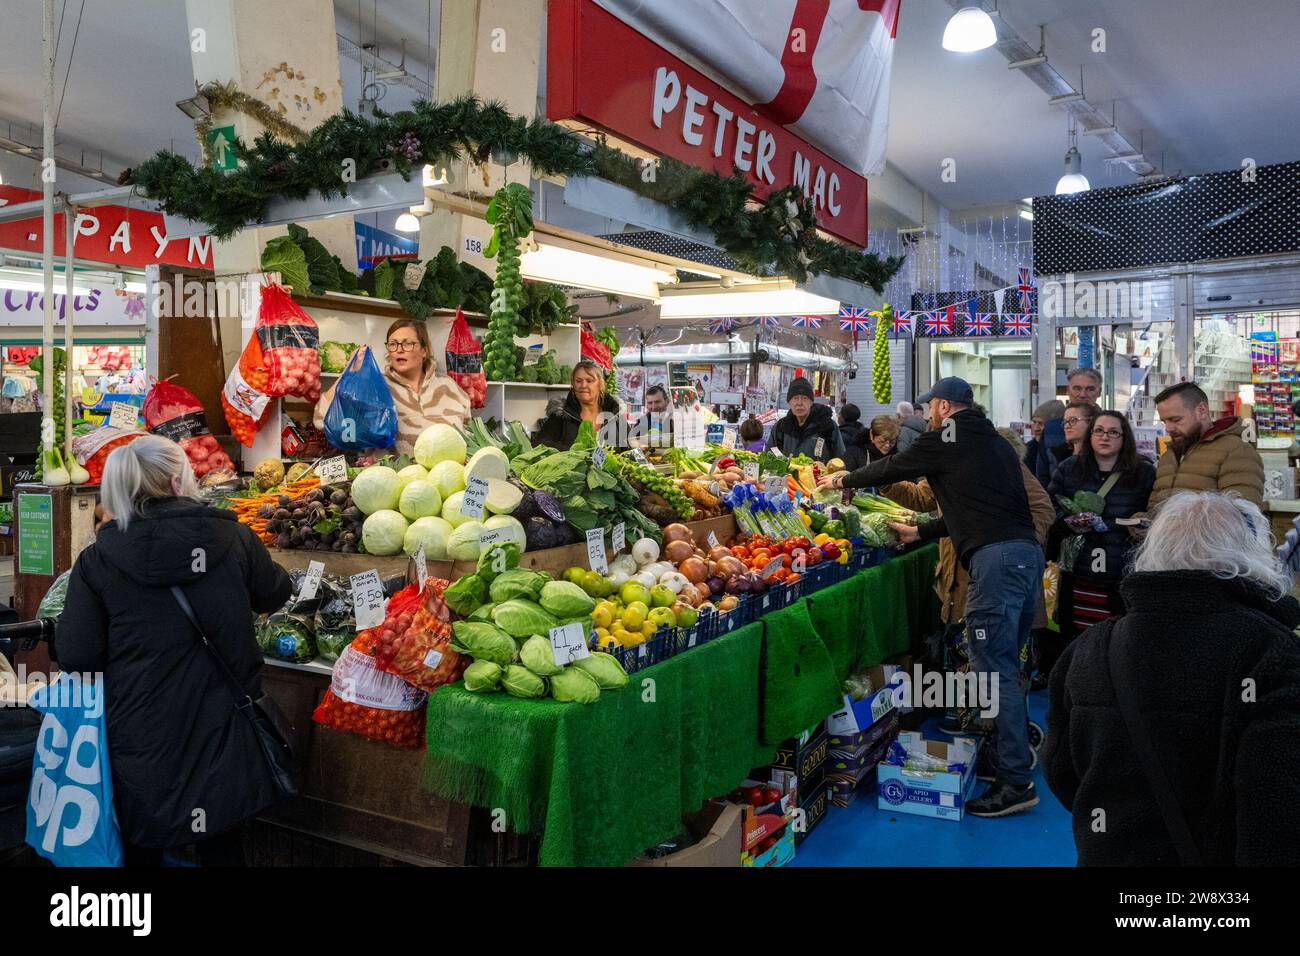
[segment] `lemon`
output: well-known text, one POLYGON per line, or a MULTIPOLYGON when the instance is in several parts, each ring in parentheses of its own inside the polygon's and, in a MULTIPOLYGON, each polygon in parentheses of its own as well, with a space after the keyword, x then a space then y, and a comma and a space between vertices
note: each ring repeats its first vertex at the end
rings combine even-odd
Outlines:
POLYGON ((609 628, 613 621, 615 612, 613 605, 606 602, 602 602, 596 606, 593 612, 592 618, 594 626, 599 630, 609 628))
POLYGON ((621 616, 621 623, 629 632, 640 631, 646 622, 649 611, 645 604, 636 601, 625 609, 621 616))
POLYGON ((653 636, 657 629, 656 625, 648 621, 643 624, 640 632, 643 640, 647 640, 653 636))

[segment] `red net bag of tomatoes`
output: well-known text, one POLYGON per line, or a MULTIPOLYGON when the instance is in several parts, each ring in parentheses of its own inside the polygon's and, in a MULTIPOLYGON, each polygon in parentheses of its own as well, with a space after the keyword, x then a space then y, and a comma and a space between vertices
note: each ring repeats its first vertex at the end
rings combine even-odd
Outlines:
POLYGON ((86 434, 73 439, 72 446, 73 455, 77 462, 88 471, 90 484, 100 484, 106 459, 113 450, 147 434, 143 431, 122 429, 104 425, 86 434))
POLYGON ((486 378, 481 359, 482 345, 472 334, 459 306, 446 343, 445 360, 448 374, 464 390, 470 399, 473 408, 483 408, 486 403, 486 378))
POLYGON ((273 284, 262 287, 261 302, 255 333, 260 342, 268 375, 268 393, 273 396, 297 396, 314 403, 320 396, 319 333, 317 323, 294 302, 288 290, 282 285, 273 284))
POLYGON ((401 748, 418 749, 424 747, 426 692, 381 669, 378 660, 381 654, 391 660, 398 626, 406 630, 420 608, 419 594, 409 585, 388 601, 385 622, 379 627, 362 631, 342 652, 334 665, 331 686, 312 715, 315 722, 338 730, 357 734, 401 748))
POLYGON ((179 444, 186 453, 196 477, 202 477, 213 469, 222 468, 235 471, 235 467, 208 429, 204 408, 195 395, 184 388, 167 380, 154 383, 142 405, 146 429, 179 444))
POLYGON ((271 397, 268 384, 268 373, 259 336, 254 334, 249 337, 239 361, 231 371, 224 386, 221 396, 221 403, 232 434, 246 447, 252 447, 257 432, 269 414, 271 397))
MULTIPOLYGON (((417 595, 413 608, 406 604, 397 616, 390 612, 380 630, 380 649, 376 656, 376 663, 382 671, 392 674, 427 692, 460 679, 469 661, 451 647, 452 635, 449 611, 441 595, 450 582, 440 579, 428 578, 424 592, 417 595)), ((410 585, 392 599, 393 603, 414 589, 416 585, 410 585)))

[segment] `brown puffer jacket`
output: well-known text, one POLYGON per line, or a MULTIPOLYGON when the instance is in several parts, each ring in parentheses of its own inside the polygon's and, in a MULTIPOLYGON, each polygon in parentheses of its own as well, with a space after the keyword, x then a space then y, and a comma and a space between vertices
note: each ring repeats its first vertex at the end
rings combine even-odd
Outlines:
POLYGON ((1229 418, 1215 423, 1179 460, 1171 447, 1158 461, 1155 481, 1149 501, 1150 512, 1154 513, 1162 503, 1179 490, 1235 492, 1258 506, 1263 506, 1264 470, 1262 460, 1257 450, 1241 438, 1245 427, 1239 419, 1229 418))
MULTIPOLYGON (((963 620, 969 582, 969 574, 959 561, 950 537, 939 538, 939 558, 936 568, 935 589, 941 600, 941 619, 944 624, 953 624, 963 620)), ((1035 531, 1040 545, 1045 544, 1049 530, 1057 518, 1050 498, 1034 474, 1021 462, 1021 469, 1035 531)), ((923 479, 919 482, 899 482, 880 488, 880 493, 906 508, 920 512, 937 511, 937 502, 928 482, 923 479)), ((1047 622, 1043 604, 1040 598, 1035 627, 1045 627, 1047 622)))

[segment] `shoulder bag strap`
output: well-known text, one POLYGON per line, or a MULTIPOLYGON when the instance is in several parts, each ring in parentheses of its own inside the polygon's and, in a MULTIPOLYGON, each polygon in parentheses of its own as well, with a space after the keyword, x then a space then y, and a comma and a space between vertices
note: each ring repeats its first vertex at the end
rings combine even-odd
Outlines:
POLYGON ((1112 472, 1096 493, 1104 500, 1109 491, 1111 490, 1121 477, 1121 473, 1117 470, 1112 472))
POLYGON ((1158 755, 1139 713, 1134 692, 1120 658, 1113 623, 1107 633, 1107 652, 1111 682, 1119 708, 1138 759, 1138 763, 1156 800, 1182 866, 1202 866, 1202 859, 1170 781, 1158 759, 1158 755))
POLYGON ((206 635, 197 618, 188 599, 180 587, 173 585, 170 590, 182 611, 194 628, 199 641, 209 652, 233 691, 237 709, 252 708, 254 703, 250 695, 243 688, 233 671, 206 635))

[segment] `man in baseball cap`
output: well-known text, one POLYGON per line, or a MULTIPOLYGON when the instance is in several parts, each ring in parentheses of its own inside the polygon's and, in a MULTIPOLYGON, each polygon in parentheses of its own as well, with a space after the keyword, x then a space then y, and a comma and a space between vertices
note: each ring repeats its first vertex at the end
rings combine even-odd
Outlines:
POLYGON ((846 475, 834 475, 821 479, 822 486, 862 488, 927 478, 943 517, 919 528, 894 522, 890 525, 905 544, 948 536, 970 578, 965 617, 966 634, 973 670, 988 673, 996 682, 996 779, 983 795, 966 806, 971 815, 997 817, 1028 809, 1039 802, 1032 779, 1026 701, 1020 686, 1020 650, 1029 639, 1044 571, 1044 553, 1037 540, 1021 466, 1016 453, 985 415, 975 409, 971 385, 958 377, 941 378, 918 402, 929 403, 931 429, 914 440, 910 447, 846 475))

